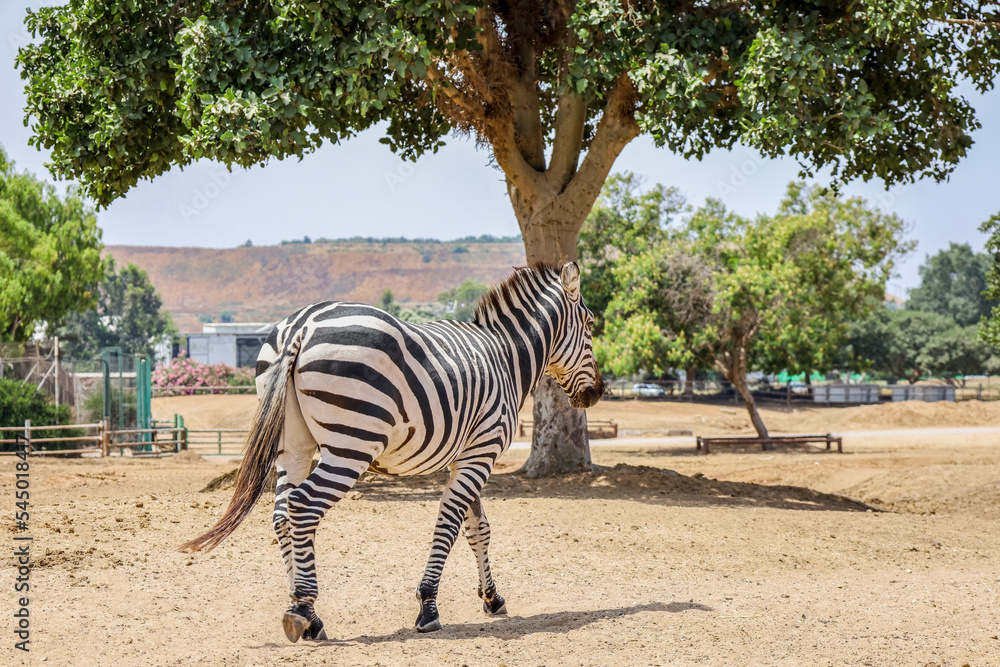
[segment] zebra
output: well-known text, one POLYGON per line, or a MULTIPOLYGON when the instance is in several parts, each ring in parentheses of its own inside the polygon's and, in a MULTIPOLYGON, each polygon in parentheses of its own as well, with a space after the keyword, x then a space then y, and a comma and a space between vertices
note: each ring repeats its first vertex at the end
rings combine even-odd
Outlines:
POLYGON ((540 263, 520 268, 481 298, 471 322, 445 320, 423 324, 406 323, 375 307, 355 303, 325 302, 306 307, 279 323, 262 348, 256 366, 258 406, 246 440, 245 452, 229 507, 212 529, 179 547, 187 552, 214 548, 237 528, 259 500, 273 467, 277 470, 273 524, 286 567, 291 603, 281 622, 289 641, 327 639, 326 631, 314 608, 318 594, 314 538, 319 521, 368 469, 384 475, 420 475, 450 469, 434 529, 429 559, 416 593, 421 608, 415 624, 420 633, 442 629, 436 599, 445 561, 462 527, 479 565, 479 596, 488 615, 506 614, 506 604, 492 577, 488 553, 491 533, 480 495, 498 458, 510 445, 519 409, 545 372, 567 392, 572 407, 591 407, 605 391, 592 350, 593 317, 580 296, 580 267, 574 261, 559 267, 540 263), (321 460, 311 471, 311 464, 318 447, 321 460))

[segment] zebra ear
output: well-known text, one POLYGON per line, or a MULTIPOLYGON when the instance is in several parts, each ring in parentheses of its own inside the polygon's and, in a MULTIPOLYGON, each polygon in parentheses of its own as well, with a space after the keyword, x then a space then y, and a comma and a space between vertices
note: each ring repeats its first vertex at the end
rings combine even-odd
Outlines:
POLYGON ((569 262, 562 267, 561 274, 561 283, 568 295, 573 296, 579 294, 580 286, 580 268, 576 262, 569 262))

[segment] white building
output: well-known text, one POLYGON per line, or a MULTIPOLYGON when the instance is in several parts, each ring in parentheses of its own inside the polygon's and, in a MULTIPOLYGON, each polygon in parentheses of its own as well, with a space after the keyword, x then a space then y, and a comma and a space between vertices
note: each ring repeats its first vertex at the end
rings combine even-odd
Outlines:
POLYGON ((204 323, 202 333, 187 334, 187 354, 189 358, 205 364, 223 363, 232 367, 255 367, 258 352, 274 327, 275 323, 257 323, 204 323))

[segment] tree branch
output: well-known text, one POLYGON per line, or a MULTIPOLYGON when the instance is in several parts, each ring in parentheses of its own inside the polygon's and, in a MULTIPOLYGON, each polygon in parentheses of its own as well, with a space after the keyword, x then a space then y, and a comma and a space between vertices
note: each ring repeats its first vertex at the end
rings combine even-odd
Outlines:
POLYGON ((636 99, 635 89, 627 73, 622 73, 616 80, 609 94, 593 139, 582 164, 559 198, 565 201, 567 207, 586 207, 582 214, 576 217, 582 221, 598 197, 616 159, 627 144, 641 132, 634 118, 636 99))
POLYGON ((476 110, 470 100, 449 81, 436 64, 432 62, 427 69, 427 78, 431 85, 442 91, 447 98, 468 114, 474 115, 476 110))
POLYGON ((969 26, 978 29, 985 29, 987 28, 1000 29, 1000 22, 992 21, 979 21, 971 19, 939 18, 937 19, 931 19, 936 21, 951 24, 969 26))
POLYGON ((582 98, 570 91, 560 97, 555 118, 555 128, 552 153, 547 173, 548 182, 555 192, 561 193, 576 173, 581 149, 586 118, 587 107, 582 98))
POLYGON ((539 101, 537 88, 534 49, 523 39, 517 46, 517 53, 520 69, 516 76, 511 77, 510 94, 510 102, 514 118, 515 130, 520 141, 519 146, 522 154, 527 162, 538 171, 545 171, 544 140, 541 122, 539 101))
POLYGON ((545 173, 535 169, 525 158, 517 144, 513 119, 507 119, 500 131, 499 135, 491 138, 494 157, 508 179, 508 190, 513 186, 528 200, 539 201, 544 189, 541 182, 545 173))

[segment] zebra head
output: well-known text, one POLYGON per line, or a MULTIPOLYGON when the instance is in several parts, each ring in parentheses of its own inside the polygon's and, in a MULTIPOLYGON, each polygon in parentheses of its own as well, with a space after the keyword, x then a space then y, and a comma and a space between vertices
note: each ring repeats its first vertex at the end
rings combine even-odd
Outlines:
POLYGON ((587 408, 595 404, 604 393, 604 387, 592 349, 592 331, 594 317, 583 301, 580 289, 580 269, 575 261, 562 266, 559 279, 562 301, 560 309, 565 316, 556 322, 557 329, 554 333, 552 352, 545 372, 555 379, 569 397, 571 406, 575 408, 587 408))

